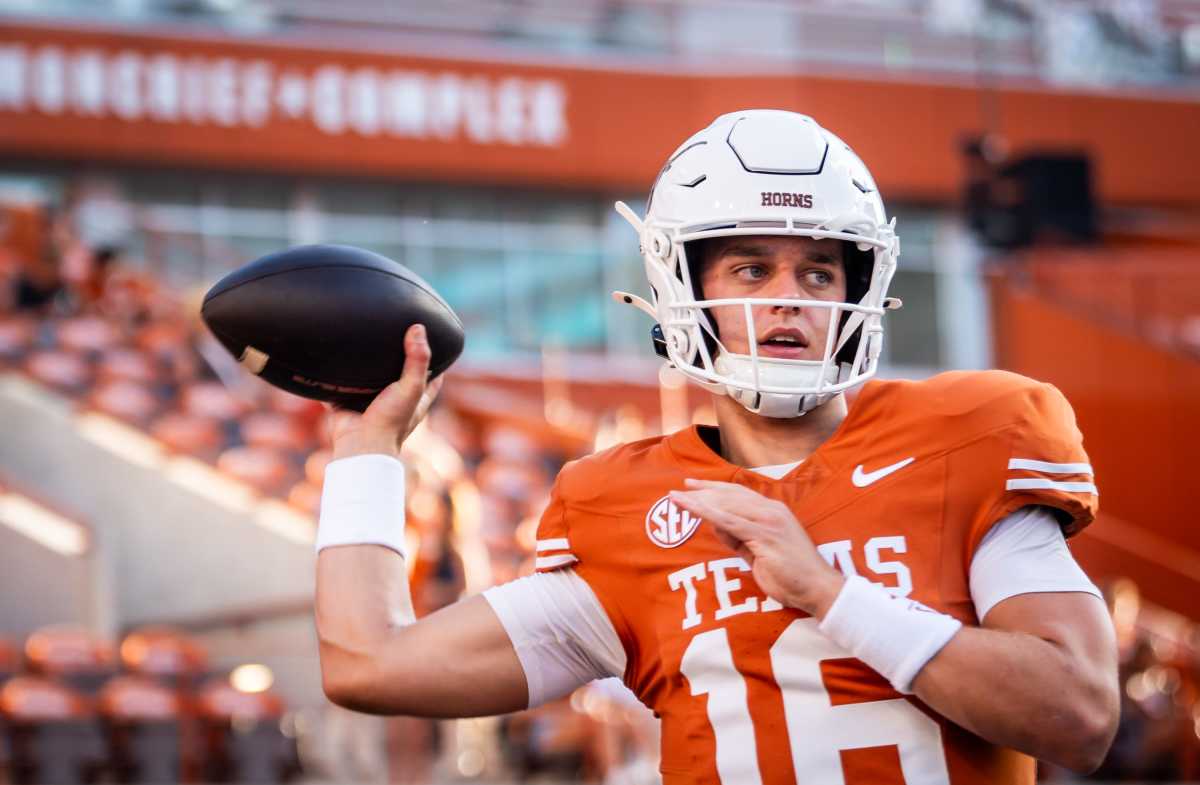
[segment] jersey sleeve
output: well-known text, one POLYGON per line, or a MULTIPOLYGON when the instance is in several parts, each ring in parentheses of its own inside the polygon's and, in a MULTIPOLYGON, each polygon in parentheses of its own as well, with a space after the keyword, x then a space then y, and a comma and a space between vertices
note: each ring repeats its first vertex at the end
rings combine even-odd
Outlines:
POLYGON ((570 541, 566 504, 563 495, 561 474, 559 480, 554 483, 548 505, 543 513, 536 532, 535 559, 535 571, 540 572, 548 572, 569 567, 579 562, 579 558, 572 549, 570 541))
POLYGON ((1042 507, 1025 507, 1005 517, 988 532, 972 558, 969 574, 970 595, 978 618, 982 621, 993 607, 1010 597, 1033 593, 1081 592, 1101 596, 1099 591, 1075 560, 1067 546, 1059 523, 1050 511, 1042 507))
POLYGON ((979 456, 984 509, 973 527, 970 545, 972 553, 994 524, 1020 508, 1033 505, 1051 508, 1061 524, 1065 535, 1071 537, 1093 521, 1098 511, 1099 493, 1092 468, 1071 406, 1059 390, 1050 384, 1031 383, 1014 393, 1006 404, 1012 408, 1009 424, 990 443, 985 453, 979 456))
POLYGON ((547 574, 534 574, 487 590, 483 593, 508 635, 526 676, 529 704, 531 708, 568 694, 578 687, 596 679, 622 676, 626 666, 626 655, 616 631, 591 588, 569 568, 552 570, 547 574))
POLYGON ((566 464, 558 474, 536 532, 535 573, 569 573, 584 584, 602 609, 609 625, 615 630, 626 657, 625 663, 637 663, 637 640, 625 611, 631 602, 641 602, 642 598, 630 590, 630 563, 604 544, 610 541, 606 526, 609 520, 609 508, 598 506, 597 499, 608 486, 608 478, 623 471, 620 466, 614 466, 610 457, 600 454, 566 464))

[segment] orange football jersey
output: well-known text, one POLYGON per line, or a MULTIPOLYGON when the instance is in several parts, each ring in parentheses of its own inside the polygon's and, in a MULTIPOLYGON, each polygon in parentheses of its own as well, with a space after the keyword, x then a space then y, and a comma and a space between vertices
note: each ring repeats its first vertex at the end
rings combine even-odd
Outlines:
POLYGON ((1067 534, 1074 534, 1093 520, 1098 499, 1072 409, 1056 388, 1005 372, 954 372, 923 381, 872 381, 865 386, 836 433, 800 465, 778 481, 728 463, 709 447, 698 428, 628 444, 573 462, 562 470, 538 531, 539 570, 572 566, 600 598, 628 654, 624 681, 662 720, 662 774, 666 785, 695 784, 822 783, 935 785, 939 783, 1033 783, 1034 762, 1025 755, 996 747, 940 717, 913 696, 900 696, 884 679, 819 633, 816 619, 781 605, 758 590, 745 561, 723 546, 705 523, 669 503, 667 493, 692 478, 737 482, 788 504, 827 560, 847 574, 857 574, 973 625, 978 623, 967 584, 971 556, 993 523, 1022 506, 1038 504, 1059 509, 1067 534))

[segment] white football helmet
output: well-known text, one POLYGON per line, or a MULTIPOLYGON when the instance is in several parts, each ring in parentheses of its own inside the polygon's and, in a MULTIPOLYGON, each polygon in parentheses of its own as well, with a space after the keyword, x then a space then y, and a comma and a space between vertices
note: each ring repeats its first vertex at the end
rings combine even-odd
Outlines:
POLYGON ((779 110, 749 110, 725 114, 683 143, 668 159, 651 191, 644 220, 619 201, 615 207, 637 230, 651 291, 651 302, 624 292, 613 293, 616 300, 635 305, 655 319, 662 332, 657 348, 672 366, 711 391, 728 394, 751 411, 769 417, 795 417, 812 410, 839 393, 874 376, 882 345, 884 310, 899 307, 899 301, 886 296, 899 254, 899 242, 868 169, 846 144, 805 115, 779 110), (689 269, 688 244, 697 240, 735 235, 794 235, 847 241, 847 302, 750 298, 698 299, 695 269, 689 269), (822 360, 798 360, 758 356, 752 307, 777 305, 828 310, 830 324, 822 360), (750 355, 734 354, 722 346, 706 308, 741 305, 746 317, 750 355), (852 275, 852 262, 862 269, 852 275))

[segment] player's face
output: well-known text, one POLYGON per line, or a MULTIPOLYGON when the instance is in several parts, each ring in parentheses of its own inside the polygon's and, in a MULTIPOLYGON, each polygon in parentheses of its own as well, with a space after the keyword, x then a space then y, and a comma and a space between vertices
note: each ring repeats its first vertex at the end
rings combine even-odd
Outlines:
MULTIPOLYGON (((846 296, 842 243, 838 240, 787 236, 738 236, 713 239, 706 247, 700 277, 704 299, 747 298, 814 300, 843 302, 846 296)), ((823 356, 830 319, 829 309, 761 305, 752 307, 754 336, 759 356, 801 360, 820 360, 823 356)), ((721 342, 729 352, 749 355, 749 337, 743 306, 722 306, 707 309, 716 324, 721 342)))

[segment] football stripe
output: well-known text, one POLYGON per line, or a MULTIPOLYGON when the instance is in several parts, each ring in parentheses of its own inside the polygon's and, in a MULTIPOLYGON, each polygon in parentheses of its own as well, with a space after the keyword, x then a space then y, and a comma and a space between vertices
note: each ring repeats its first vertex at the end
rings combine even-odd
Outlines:
POLYGON ((535 560, 535 569, 549 569, 577 562, 577 558, 571 554, 561 554, 552 556, 538 557, 535 560))
POLYGON ((1099 496, 1098 491, 1094 483, 1088 482, 1058 481, 1040 478, 1025 478, 1023 479, 1011 479, 1006 482, 1006 490, 1034 490, 1038 489, 1055 490, 1076 493, 1087 493, 1099 496))
POLYGON ((536 540, 536 552, 560 550, 569 550, 569 543, 567 538, 551 538, 551 539, 536 540))
POLYGON ((1033 459, 1013 458, 1008 462, 1008 470, 1027 470, 1055 474, 1083 474, 1090 475, 1094 473, 1091 465, 1084 463, 1052 463, 1033 459))

